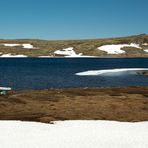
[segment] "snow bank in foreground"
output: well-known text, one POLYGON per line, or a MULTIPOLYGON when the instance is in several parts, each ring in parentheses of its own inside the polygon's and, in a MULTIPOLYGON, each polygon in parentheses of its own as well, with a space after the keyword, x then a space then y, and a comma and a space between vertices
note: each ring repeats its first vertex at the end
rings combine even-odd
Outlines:
POLYGON ((104 74, 107 73, 114 73, 118 72, 131 71, 139 71, 148 70, 148 68, 123 68, 119 69, 113 69, 99 70, 94 70, 88 71, 77 73, 76 74, 76 75, 83 76, 98 75, 104 74))
POLYGON ((63 121, 55 122, 55 124, 47 124, 27 122, 11 121, 0 121, 0 147, 5 148, 47 148, 51 147, 52 148, 148 148, 148 122, 132 123, 126 123, 110 121, 63 121))
POLYGON ((140 48, 139 44, 132 43, 130 44, 123 44, 113 45, 115 44, 109 45, 104 45, 100 47, 98 47, 98 49, 106 52, 109 54, 121 54, 126 52, 123 50, 121 50, 121 48, 128 47, 133 47, 141 49, 141 46, 140 48))
POLYGON ((13 44, 3 43, 5 44, 0 44, 1 45, 5 46, 10 47, 23 46, 23 48, 28 49, 33 49, 34 48, 33 45, 29 44, 13 44))
POLYGON ((25 55, 12 55, 9 53, 10 54, 6 54, 0 55, 0 57, 9 57, 7 58, 11 57, 9 58, 15 57, 13 58, 20 57, 28 57, 25 55))

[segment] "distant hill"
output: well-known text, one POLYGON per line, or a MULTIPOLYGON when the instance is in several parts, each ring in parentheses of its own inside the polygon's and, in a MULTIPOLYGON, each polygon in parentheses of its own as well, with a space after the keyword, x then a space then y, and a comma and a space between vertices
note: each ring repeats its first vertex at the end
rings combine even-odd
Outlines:
POLYGON ((7 40, 1 39, 0 42, 0 56, 15 55, 24 55, 29 57, 50 56, 48 57, 53 56, 53 57, 58 56, 65 56, 64 52, 67 54, 78 55, 81 57, 81 55, 93 56, 106 57, 148 57, 148 35, 144 34, 140 34, 140 35, 124 37, 112 38, 102 39, 98 39, 78 40, 67 40, 51 41, 45 40, 27 39, 7 40), (117 50, 110 52, 110 50, 114 50, 114 48, 118 48, 119 44, 122 47, 119 49, 123 51, 120 54, 117 50), (109 52, 105 51, 105 50, 109 50, 109 52), (61 49, 66 49, 64 51, 61 49), (62 51, 62 52, 56 52, 58 51, 62 51), (104 48, 99 48, 102 47, 104 48))

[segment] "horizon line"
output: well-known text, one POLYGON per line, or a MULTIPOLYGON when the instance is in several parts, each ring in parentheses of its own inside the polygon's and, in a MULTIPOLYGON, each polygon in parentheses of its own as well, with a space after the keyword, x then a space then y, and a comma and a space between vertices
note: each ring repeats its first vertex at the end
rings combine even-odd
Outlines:
POLYGON ((75 40, 73 41, 82 40, 91 40, 104 39, 108 39, 121 38, 130 37, 139 36, 143 36, 148 35, 148 34, 144 33, 140 33, 142 34, 134 34, 121 36, 117 36, 113 37, 115 36, 111 37, 104 37, 100 38, 102 37, 90 38, 75 39, 52 39, 38 38, 22 38, 24 37, 16 38, 0 38, 0 40, 40 40, 55 41, 71 41, 75 40))

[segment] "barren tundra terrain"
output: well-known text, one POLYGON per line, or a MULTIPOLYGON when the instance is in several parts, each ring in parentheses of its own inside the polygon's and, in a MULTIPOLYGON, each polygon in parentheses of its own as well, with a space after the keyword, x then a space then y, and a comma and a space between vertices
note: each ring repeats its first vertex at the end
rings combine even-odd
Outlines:
POLYGON ((0 96, 0 120, 14 120, 31 121, 35 121, 47 123, 51 121, 66 120, 105 120, 126 121, 133 122, 144 121, 148 120, 148 87, 128 87, 126 88, 88 88, 66 89, 60 89, 40 90, 21 92, 11 92, 6 96, 0 96))
POLYGON ((1 39, 0 42, 0 56, 7 57, 7 56, 28 57, 60 57, 67 56, 76 57, 89 56, 110 57, 147 57, 148 55, 148 35, 144 34, 139 35, 126 37, 115 38, 101 39, 76 40, 51 41, 45 40, 27 39, 7 40, 1 39))

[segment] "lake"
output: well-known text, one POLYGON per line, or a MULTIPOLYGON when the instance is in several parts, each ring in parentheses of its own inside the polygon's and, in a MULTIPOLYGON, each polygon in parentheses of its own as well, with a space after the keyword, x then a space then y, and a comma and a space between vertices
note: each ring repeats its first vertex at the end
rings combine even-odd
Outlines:
POLYGON ((66 88, 89 87, 113 87, 136 86, 148 86, 148 76, 139 75, 135 73, 129 72, 122 72, 114 74, 103 75, 89 76, 82 76, 74 75, 77 73, 92 70, 117 69, 115 68, 148 68, 148 58, 0 58, 0 86, 7 87, 11 87, 15 90, 43 89, 54 88, 66 88))

